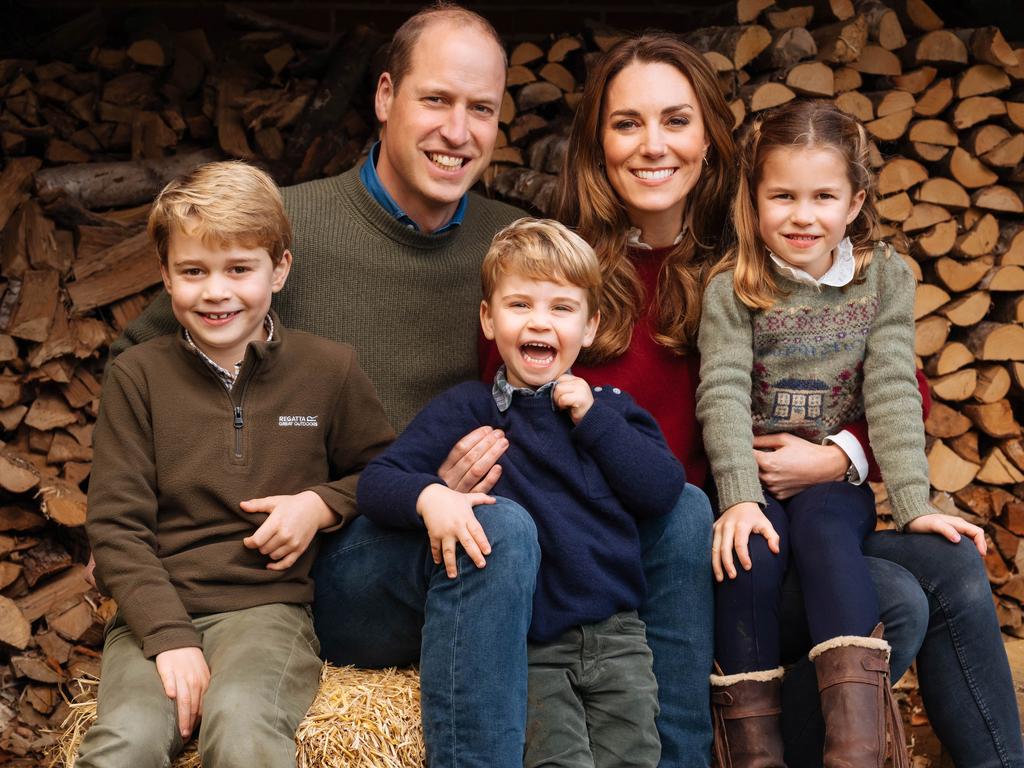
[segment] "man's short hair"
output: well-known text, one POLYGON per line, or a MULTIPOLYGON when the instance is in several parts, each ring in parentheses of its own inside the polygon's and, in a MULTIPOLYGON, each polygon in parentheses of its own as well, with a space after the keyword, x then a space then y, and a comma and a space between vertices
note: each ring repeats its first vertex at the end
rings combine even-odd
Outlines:
POLYGON ((156 247, 161 263, 167 265, 169 244, 172 233, 176 231, 199 239, 208 246, 225 247, 236 245, 247 248, 265 248, 275 267, 291 244, 292 232, 279 189, 267 173, 243 161, 222 161, 202 165, 169 183, 155 199, 148 221, 148 233, 156 247))
POLYGON ((493 39, 502 53, 504 63, 506 68, 508 63, 503 42, 492 24, 482 16, 455 3, 441 0, 422 9, 403 23, 395 33, 389 47, 384 71, 389 73, 393 87, 397 91, 401 81, 411 68, 413 50, 421 34, 429 25, 439 22, 447 22, 462 26, 473 26, 493 39))
POLYGON ((484 299, 490 301, 501 276, 514 275, 537 280, 563 283, 583 289, 587 294, 588 318, 598 311, 602 281, 599 260, 592 247, 578 235, 557 221, 524 217, 514 221, 496 234, 484 258, 481 269, 481 286, 484 299))

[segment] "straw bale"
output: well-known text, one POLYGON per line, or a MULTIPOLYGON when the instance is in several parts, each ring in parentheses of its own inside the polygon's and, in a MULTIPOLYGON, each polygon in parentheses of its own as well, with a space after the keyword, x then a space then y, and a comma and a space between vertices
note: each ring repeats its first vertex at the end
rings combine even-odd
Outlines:
MULTIPOLYGON (((426 764, 420 717, 420 695, 418 671, 414 669, 369 670, 325 665, 322 671, 319 692, 296 733, 298 768, 421 768, 426 764)), ((96 693, 99 681, 88 676, 72 682, 71 712, 62 724, 48 763, 49 768, 73 768, 81 738, 96 719, 96 693)), ((182 754, 172 763, 172 768, 202 768, 195 743, 193 739, 182 754)))
POLYGON ((351 667, 338 668, 327 665, 323 669, 319 691, 296 735, 299 746, 297 760, 298 768, 315 768, 321 766, 337 768, 418 768, 426 764, 420 717, 420 692, 418 671, 413 669, 364 670, 351 667))

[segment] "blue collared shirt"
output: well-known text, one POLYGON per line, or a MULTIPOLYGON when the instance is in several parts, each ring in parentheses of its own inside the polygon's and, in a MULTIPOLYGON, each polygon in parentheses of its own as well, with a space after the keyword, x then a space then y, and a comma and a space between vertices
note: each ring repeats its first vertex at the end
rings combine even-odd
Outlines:
POLYGON ((558 410, 552 395, 556 382, 551 381, 535 389, 527 387, 515 387, 507 380, 506 365, 501 365, 496 373, 492 387, 492 395, 499 412, 505 413, 511 405, 514 395, 533 397, 547 396, 551 398, 552 410, 558 410))
MULTIPOLYGON (((360 171, 360 178, 365 187, 374 199, 392 216, 404 225, 419 232, 419 227, 398 205, 382 184, 375 167, 379 156, 380 142, 378 141, 371 149, 369 156, 360 171)), ((437 230, 432 234, 442 234, 462 224, 469 196, 464 193, 450 221, 437 230)))

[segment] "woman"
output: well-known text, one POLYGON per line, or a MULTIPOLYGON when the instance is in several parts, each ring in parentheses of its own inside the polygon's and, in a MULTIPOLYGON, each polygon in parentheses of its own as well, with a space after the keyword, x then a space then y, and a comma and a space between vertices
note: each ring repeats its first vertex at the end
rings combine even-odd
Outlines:
MULTIPOLYGON (((610 50, 590 75, 570 136, 558 214, 563 223, 575 225, 600 255, 606 280, 601 323, 587 366, 575 366, 574 373, 593 383, 620 386, 654 414, 693 483, 702 484, 707 467, 694 417, 697 362, 694 349, 706 268, 722 254, 721 233, 734 165, 731 118, 714 76, 698 53, 670 35, 650 34, 626 39, 610 50)), ((900 675, 916 649, 923 590, 928 603, 927 632, 917 658, 922 693, 936 731, 959 765, 1021 765, 1024 760, 1014 693, 982 563, 969 539, 953 544, 931 535, 881 533, 871 536, 866 553, 891 562, 873 564, 873 573, 894 648, 894 676, 900 675), (894 562, 910 571, 920 585, 915 592, 894 562)), ((754 445, 758 456, 762 480, 772 493, 789 495, 818 482, 844 479, 851 457, 836 444, 816 445, 787 434, 754 445)), ((809 754, 793 743, 787 753, 790 765, 820 761, 821 751, 812 739, 809 754)), ((793 712, 815 707, 816 690, 790 690, 793 712)), ((791 734, 805 727, 806 716, 788 719, 791 734)), ((812 683, 812 675, 795 674, 793 683, 812 683)), ((855 453, 857 449, 844 437, 836 440, 855 453)), ((666 752, 664 764, 682 764, 666 752)))

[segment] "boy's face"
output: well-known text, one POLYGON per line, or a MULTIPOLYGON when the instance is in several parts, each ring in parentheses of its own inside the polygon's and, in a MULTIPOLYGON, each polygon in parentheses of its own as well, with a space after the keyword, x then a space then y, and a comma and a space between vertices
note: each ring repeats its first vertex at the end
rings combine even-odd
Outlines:
POLYGON ((537 387, 554 380, 567 371, 575 361, 581 348, 590 346, 594 339, 599 320, 598 313, 590 317, 586 291, 576 286, 515 275, 505 275, 500 278, 491 297, 481 303, 481 325, 486 338, 494 340, 507 369, 507 380, 515 387, 537 387))
POLYGON ((198 238, 175 230, 169 240, 167 265, 161 265, 162 280, 170 296, 174 316, 189 332, 196 345, 217 363, 231 371, 234 364, 242 360, 248 342, 265 340, 263 323, 270 306, 272 294, 282 289, 289 272, 292 258, 287 250, 278 264, 273 266, 266 248, 252 249, 234 245, 225 248, 209 247, 198 238))

